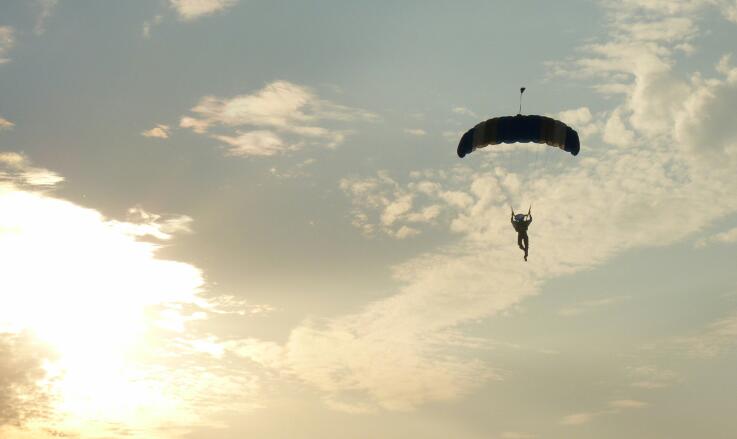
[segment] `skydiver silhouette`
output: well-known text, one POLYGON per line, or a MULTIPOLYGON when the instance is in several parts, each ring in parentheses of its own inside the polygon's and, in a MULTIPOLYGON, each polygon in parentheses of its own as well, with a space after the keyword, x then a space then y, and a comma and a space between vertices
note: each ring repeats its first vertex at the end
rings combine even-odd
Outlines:
POLYGON ((531 205, 528 214, 515 214, 513 209, 510 206, 511 212, 511 223, 518 235, 518 239, 517 240, 519 248, 524 251, 524 260, 527 262, 529 246, 529 238, 527 234, 527 229, 532 221, 531 210, 531 205))

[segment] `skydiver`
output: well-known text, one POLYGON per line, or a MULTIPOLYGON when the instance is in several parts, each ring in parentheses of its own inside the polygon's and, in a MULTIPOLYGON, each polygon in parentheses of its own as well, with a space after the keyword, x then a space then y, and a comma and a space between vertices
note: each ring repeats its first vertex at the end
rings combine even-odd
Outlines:
POLYGON ((524 260, 527 262, 529 246, 529 238, 527 234, 527 229, 532 221, 531 210, 531 205, 528 214, 515 214, 512 208, 510 206, 511 212, 511 223, 518 235, 518 240, 517 240, 519 248, 524 251, 524 260))

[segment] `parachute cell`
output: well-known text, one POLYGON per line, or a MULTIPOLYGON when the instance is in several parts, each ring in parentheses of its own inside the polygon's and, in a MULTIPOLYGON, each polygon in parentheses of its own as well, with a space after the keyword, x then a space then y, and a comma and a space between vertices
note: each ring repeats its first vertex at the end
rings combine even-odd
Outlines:
POLYGON ((475 150, 490 145, 494 145, 502 143, 526 143, 530 142, 541 143, 556 147, 568 152, 575 156, 580 152, 580 144, 577 132, 562 122, 548 117, 535 115, 518 115, 493 118, 478 124, 463 135, 458 146, 457 153, 461 158, 475 150))

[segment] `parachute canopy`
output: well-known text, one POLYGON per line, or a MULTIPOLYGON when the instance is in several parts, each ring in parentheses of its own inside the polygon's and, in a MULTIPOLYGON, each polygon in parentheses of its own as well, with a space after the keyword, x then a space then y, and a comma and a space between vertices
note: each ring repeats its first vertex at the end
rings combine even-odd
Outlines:
POLYGON ((505 143, 529 142, 542 143, 559 148, 570 153, 575 156, 579 153, 580 144, 577 132, 562 122, 548 117, 536 115, 519 115, 493 118, 478 124, 463 135, 458 146, 457 153, 460 158, 475 150, 490 145, 505 143))

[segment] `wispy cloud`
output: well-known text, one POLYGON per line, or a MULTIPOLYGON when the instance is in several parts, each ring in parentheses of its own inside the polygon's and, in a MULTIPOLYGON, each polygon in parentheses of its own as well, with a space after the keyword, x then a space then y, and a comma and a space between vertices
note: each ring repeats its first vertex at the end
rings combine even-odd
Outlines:
POLYGON ((12 128, 16 125, 13 122, 6 119, 1 116, 0 117, 0 131, 13 129, 12 128))
POLYGON ((560 420, 560 424, 564 425, 575 426, 585 424, 590 422, 596 417, 604 413, 605 412, 579 412, 581 413, 576 413, 565 416, 564 418, 560 420))
POLYGON ((452 108, 452 112, 459 115, 468 116, 474 118, 478 118, 477 114, 471 110, 465 107, 459 106, 452 108))
POLYGON ((196 115, 181 117, 180 127, 190 128, 196 133, 205 134, 214 128, 236 129, 234 133, 209 135, 227 145, 230 154, 238 156, 259 155, 263 156, 280 154, 290 150, 298 150, 309 144, 318 144, 332 148, 343 142, 348 131, 328 128, 319 124, 326 121, 339 122, 364 121, 374 120, 376 116, 369 112, 337 104, 320 98, 309 88, 285 81, 275 81, 255 93, 226 98, 206 96, 190 111, 196 115))
POLYGON ((423 129, 417 128, 409 128, 404 130, 405 133, 415 136, 424 136, 428 133, 423 129))
POLYGON ((162 23, 163 19, 163 15, 156 15, 150 20, 144 21, 142 29, 142 36, 145 38, 151 38, 151 31, 153 27, 158 25, 162 23))
POLYGON ((673 340, 675 344, 685 349, 691 355, 706 358, 713 358, 731 349, 737 348, 737 312, 735 314, 724 318, 710 324, 704 330, 697 334, 685 337, 680 337, 673 340))
POLYGON ((625 399, 623 400, 616 400, 610 401, 609 405, 613 408, 624 409, 630 409, 643 408, 648 406, 648 403, 637 400, 625 399))
POLYGON ((15 44, 14 29, 9 26, 0 26, 0 64, 10 61, 7 57, 8 54, 15 44))
POLYGON ((728 244, 737 242, 737 227, 735 227, 723 232, 718 233, 702 239, 698 240, 695 244, 696 247, 701 248, 705 247, 711 244, 716 243, 728 244))
POLYGON ((676 372, 672 370, 662 369, 652 365, 641 365, 643 366, 630 367, 629 372, 630 378, 632 381, 630 386, 647 389, 656 389, 669 387, 681 381, 680 375, 676 372))
POLYGON ((148 130, 142 132, 141 134, 146 137, 152 138, 167 139, 170 133, 170 126, 163 124, 157 124, 156 126, 148 130))
POLYGON ((617 297, 610 297, 601 299, 582 301, 576 304, 563 308, 558 311, 558 314, 564 316, 574 316, 579 315, 589 310, 596 308, 604 307, 623 302, 630 299, 630 296, 619 296, 617 297))
POLYGON ((192 21, 199 18, 219 12, 221 12, 236 5, 239 0, 169 0, 170 6, 175 9, 181 20, 186 21, 192 21))
POLYGON ((599 417, 607 415, 614 415, 619 414, 624 410, 640 409, 648 406, 648 404, 642 401, 625 399, 627 400, 613 400, 608 403, 609 408, 596 411, 574 413, 566 416, 560 420, 560 425, 577 426, 589 423, 599 417))
POLYGON ((58 0, 36 0, 39 10, 34 28, 34 32, 38 35, 42 35, 45 31, 46 27, 46 22, 51 16, 58 3, 58 0))
POLYGON ((63 181, 63 177, 49 170, 32 166, 29 160, 23 155, 13 152, 0 153, 0 182, 10 182, 15 185, 24 186, 53 186, 63 181))

